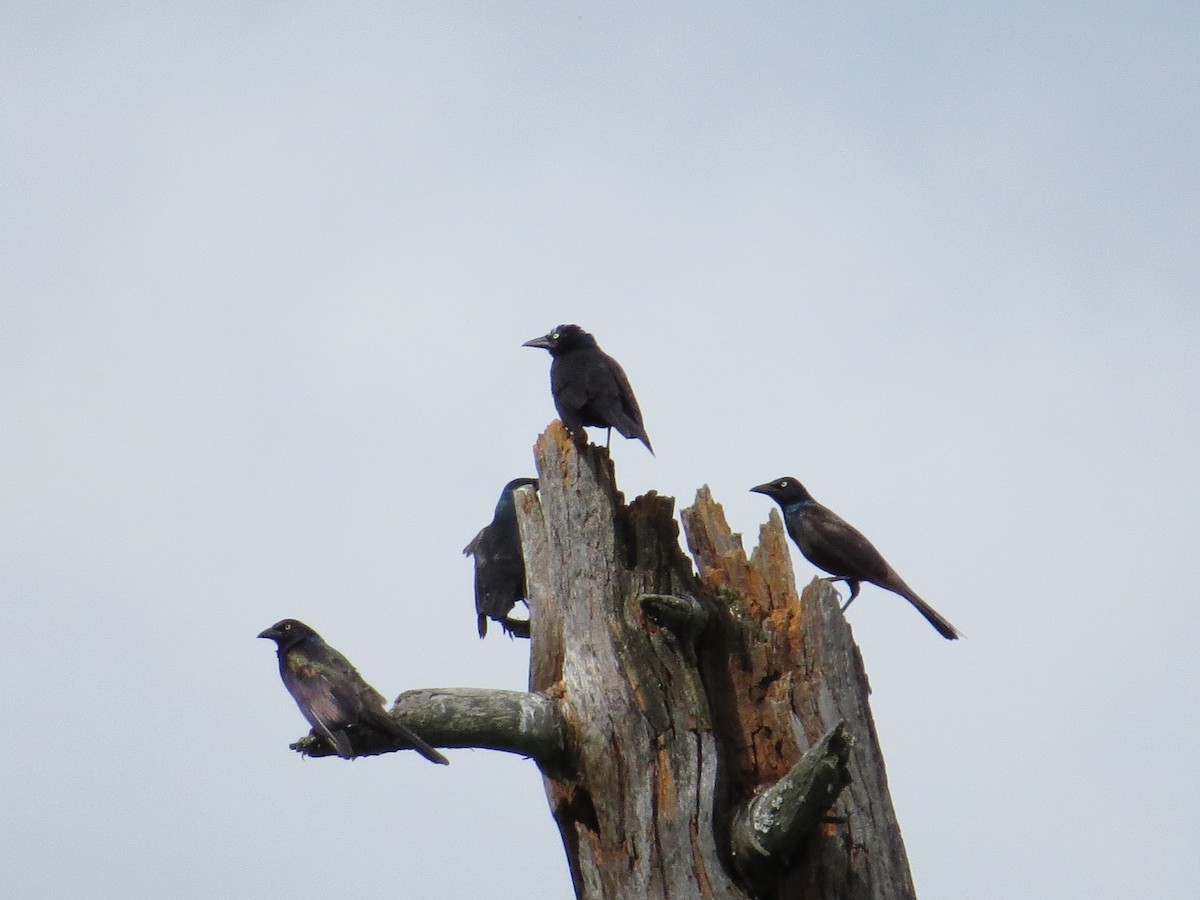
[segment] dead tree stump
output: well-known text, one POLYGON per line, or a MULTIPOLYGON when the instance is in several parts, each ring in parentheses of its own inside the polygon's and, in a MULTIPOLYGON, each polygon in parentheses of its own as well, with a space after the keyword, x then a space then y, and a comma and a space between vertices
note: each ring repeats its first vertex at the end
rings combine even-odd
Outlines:
POLYGON ((546 777, 547 794, 570 860, 577 894, 583 898, 908 898, 915 897, 867 702, 869 690, 859 655, 830 584, 817 580, 798 598, 782 523, 774 511, 751 561, 705 488, 682 517, 700 577, 680 550, 672 500, 650 493, 624 506, 605 450, 579 446, 556 424, 540 437, 535 449, 540 489, 522 493, 518 508, 526 556, 532 627, 530 690, 558 698, 570 737, 568 778, 546 777))
MULTIPOLYGON (((671 499, 651 493, 624 504, 607 450, 574 442, 555 422, 535 445, 540 490, 521 488, 515 495, 526 565, 532 628, 529 693, 454 688, 410 691, 400 697, 391 713, 438 747, 485 747, 525 755, 537 761, 569 861, 576 895, 583 900, 747 900, 909 900, 915 896, 867 700, 870 686, 833 587, 817 579, 797 597, 785 531, 774 509, 749 560, 706 487, 681 515, 696 569, 682 552, 671 499)), ((311 735, 292 746, 308 755, 329 756, 333 749, 311 735)), ((358 748, 364 755, 404 749, 376 736, 358 748)))

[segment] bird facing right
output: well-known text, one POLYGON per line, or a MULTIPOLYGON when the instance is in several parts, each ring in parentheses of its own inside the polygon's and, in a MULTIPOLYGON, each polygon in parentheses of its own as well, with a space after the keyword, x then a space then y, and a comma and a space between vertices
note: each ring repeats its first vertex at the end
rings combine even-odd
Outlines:
POLYGON ((557 412, 564 426, 578 439, 584 440, 583 426, 615 428, 626 438, 635 438, 644 443, 653 455, 653 449, 644 426, 641 412, 627 377, 619 364, 600 349, 594 337, 576 324, 563 324, 545 335, 525 342, 522 346, 545 349, 552 355, 551 388, 557 412))
POLYGON ((750 489, 776 500, 781 507, 788 533, 808 561, 833 576, 832 581, 844 580, 850 588, 850 596, 843 609, 849 606, 859 592, 861 581, 871 583, 898 594, 910 602, 944 638, 952 640, 961 637, 960 632, 947 620, 918 596, 900 577, 864 535, 831 510, 814 500, 805 487, 793 477, 782 477, 770 482, 750 489))

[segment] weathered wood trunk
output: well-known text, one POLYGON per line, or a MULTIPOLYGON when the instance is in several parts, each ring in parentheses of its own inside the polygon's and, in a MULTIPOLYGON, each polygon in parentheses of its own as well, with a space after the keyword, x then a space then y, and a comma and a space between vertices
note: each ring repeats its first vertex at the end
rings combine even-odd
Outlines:
POLYGON ((615 487, 609 455, 596 447, 578 448, 556 424, 538 441, 539 497, 525 491, 518 499, 531 611, 532 648, 530 690, 560 696, 570 734, 571 780, 546 778, 547 793, 566 846, 577 894, 583 898, 745 898, 721 863, 713 819, 713 801, 719 768, 718 751, 701 678, 687 642, 649 621, 639 601, 643 594, 685 596, 695 592, 690 565, 680 550, 671 500, 650 494, 625 507, 615 487))
POLYGON ((577 895, 585 900, 643 898, 908 898, 915 897, 867 702, 868 682, 833 588, 818 580, 797 597, 783 526, 774 512, 750 561, 705 488, 682 517, 700 577, 681 551, 672 500, 651 493, 624 505, 606 450, 577 445, 556 422, 535 445, 540 491, 522 490, 517 496, 531 610, 530 690, 557 700, 567 734, 565 755, 542 769, 550 805, 564 840, 577 895))

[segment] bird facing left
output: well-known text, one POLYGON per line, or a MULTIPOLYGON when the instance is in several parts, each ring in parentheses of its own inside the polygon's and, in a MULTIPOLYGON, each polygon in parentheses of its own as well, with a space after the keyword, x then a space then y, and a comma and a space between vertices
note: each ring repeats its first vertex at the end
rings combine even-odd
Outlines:
POLYGON ((807 560, 834 576, 829 580, 846 582, 851 590, 843 610, 858 596, 861 582, 868 582, 893 592, 909 601, 944 638, 955 641, 962 633, 910 588, 863 534, 831 510, 814 500, 803 484, 791 477, 783 477, 750 489, 778 501, 781 508, 787 532, 807 560))
POLYGON ((357 754, 351 737, 356 730, 379 734, 412 748, 432 762, 443 765, 449 764, 448 759, 408 728, 386 713, 382 695, 367 683, 345 657, 329 645, 312 628, 295 619, 283 619, 256 636, 275 641, 281 678, 316 735, 325 739, 343 759, 353 759, 357 754))
POLYGON ((551 354, 551 390, 556 409, 563 424, 576 439, 585 441, 584 426, 602 427, 610 431, 614 428, 625 437, 640 440, 653 455, 654 451, 644 425, 641 411, 626 374, 616 360, 600 349, 593 335, 574 324, 562 324, 545 335, 525 342, 522 346, 544 349, 551 354))

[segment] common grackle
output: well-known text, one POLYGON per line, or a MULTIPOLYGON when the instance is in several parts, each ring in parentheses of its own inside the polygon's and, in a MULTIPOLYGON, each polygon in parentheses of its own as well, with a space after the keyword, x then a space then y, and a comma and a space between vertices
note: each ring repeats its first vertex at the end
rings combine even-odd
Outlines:
POLYGON ((525 569, 520 542, 513 491, 524 486, 537 487, 537 479, 519 478, 511 481, 505 486, 496 505, 493 520, 479 532, 463 550, 464 556, 474 556, 475 570, 475 604, 479 637, 486 637, 488 617, 498 622, 506 633, 529 638, 529 625, 527 621, 509 618, 509 614, 518 600, 525 601, 525 569))
POLYGON ((350 759, 356 757, 349 730, 355 728, 376 732, 396 739, 410 746, 432 762, 445 765, 449 760, 414 733, 386 713, 382 696, 368 684, 343 655, 329 645, 310 627, 295 619, 284 619, 260 633, 257 637, 274 640, 276 646, 282 680, 315 733, 329 741, 341 758, 350 759))
POLYGON ((615 428, 625 437, 641 440, 653 455, 653 449, 644 426, 641 412, 627 377, 619 364, 599 348, 593 336, 575 324, 563 324, 545 335, 525 342, 523 346, 546 349, 552 355, 551 376, 551 389, 557 412, 565 427, 578 439, 584 439, 583 426, 594 426, 609 429, 615 428))
POLYGON ((777 500, 782 510, 787 531, 802 553, 811 563, 832 575, 831 581, 845 581, 850 589, 850 596, 843 608, 847 608, 859 593, 861 581, 871 583, 896 593, 909 601, 945 639, 958 639, 960 634, 953 625, 918 596, 900 577, 865 536, 835 513, 813 499, 805 487, 794 478, 783 477, 750 489, 777 500))

